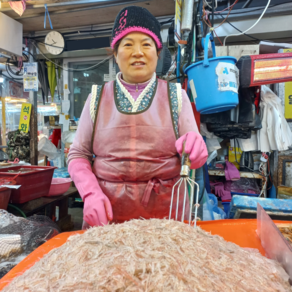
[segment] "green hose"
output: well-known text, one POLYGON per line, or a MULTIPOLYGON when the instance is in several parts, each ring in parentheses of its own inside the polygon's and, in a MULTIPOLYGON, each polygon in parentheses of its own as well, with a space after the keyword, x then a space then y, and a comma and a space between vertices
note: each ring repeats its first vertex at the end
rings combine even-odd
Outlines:
POLYGON ((25 218, 27 218, 27 217, 23 211, 17 207, 11 204, 8 204, 8 207, 10 207, 16 210, 25 218))

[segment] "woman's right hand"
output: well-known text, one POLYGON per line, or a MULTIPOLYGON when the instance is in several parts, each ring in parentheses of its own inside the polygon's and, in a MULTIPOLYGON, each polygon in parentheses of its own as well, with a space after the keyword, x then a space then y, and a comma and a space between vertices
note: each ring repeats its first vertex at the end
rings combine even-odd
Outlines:
POLYGON ((106 195, 101 191, 97 191, 99 192, 87 194, 84 198, 84 202, 83 219, 91 226, 102 226, 108 224, 108 222, 112 220, 113 216, 112 207, 110 202, 106 195))
POLYGON ((103 192, 100 187, 96 177, 92 170, 91 165, 87 159, 83 158, 73 159, 69 164, 68 169, 71 177, 75 184, 84 203, 83 217, 85 222, 92 226, 102 226, 106 224, 113 219, 113 214, 111 204, 107 196, 103 192))

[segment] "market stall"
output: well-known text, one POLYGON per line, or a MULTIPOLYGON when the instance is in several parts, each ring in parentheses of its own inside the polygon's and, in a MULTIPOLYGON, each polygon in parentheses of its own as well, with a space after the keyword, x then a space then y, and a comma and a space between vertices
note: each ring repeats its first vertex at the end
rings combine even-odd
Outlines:
MULTIPOLYGON (((0 0, 0 95, 1 99, 0 166, 0 214, 6 221, 0 227, 0 290, 12 291, 18 287, 34 290, 94 291, 100 289, 139 291, 185 291, 195 288, 199 291, 223 291, 237 287, 244 291, 250 291, 260 283, 265 291, 289 291, 292 277, 291 262, 292 190, 291 153, 292 145, 291 118, 292 48, 285 26, 279 27, 291 7, 285 3, 274 3, 268 0, 262 6, 252 1, 236 0, 232 3, 200 0, 128 1, 124 3, 113 1, 73 1, 11 2, 0 0), (155 57, 147 59, 149 52, 141 45, 139 58, 129 67, 144 68, 146 76, 128 73, 118 56, 118 49, 127 34, 133 32, 149 35, 155 57), (157 57, 157 61, 150 74, 144 67, 157 57), (76 217, 80 226, 88 231, 76 231, 76 217), (277 28, 273 29, 267 23, 267 15, 277 28), (77 21, 73 28, 67 28, 72 19, 77 21), (25 223, 31 227, 23 237, 25 223), (79 216, 72 217, 72 205, 79 216), (16 37, 4 43, 10 34, 16 37), (278 8, 284 13, 280 18, 278 8), (265 38, 272 41, 260 42, 265 38)), ((134 36, 125 47, 134 51, 134 36)))

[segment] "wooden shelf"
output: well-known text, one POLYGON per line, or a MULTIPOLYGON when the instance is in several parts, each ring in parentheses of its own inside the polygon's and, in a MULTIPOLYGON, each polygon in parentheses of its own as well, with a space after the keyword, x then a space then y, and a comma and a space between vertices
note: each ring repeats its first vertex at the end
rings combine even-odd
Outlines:
MULTIPOLYGON (((262 179, 263 177, 257 173, 249 172, 240 172, 240 176, 244 178, 245 178, 262 179)), ((208 171, 209 175, 214 176, 225 176, 225 171, 223 170, 219 170, 209 169, 208 171)))

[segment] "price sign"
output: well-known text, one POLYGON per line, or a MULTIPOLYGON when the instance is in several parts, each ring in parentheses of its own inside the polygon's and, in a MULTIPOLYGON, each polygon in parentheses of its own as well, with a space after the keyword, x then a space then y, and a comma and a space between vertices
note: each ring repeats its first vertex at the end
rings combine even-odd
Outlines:
POLYGON ((19 130, 24 132, 27 133, 29 129, 30 118, 31 112, 31 104, 27 103, 23 103, 25 104, 22 104, 21 115, 20 114, 19 130))
POLYGON ((24 92, 36 91, 37 93, 38 89, 38 65, 35 61, 34 63, 24 63, 23 66, 24 70, 23 75, 23 80, 24 92))

